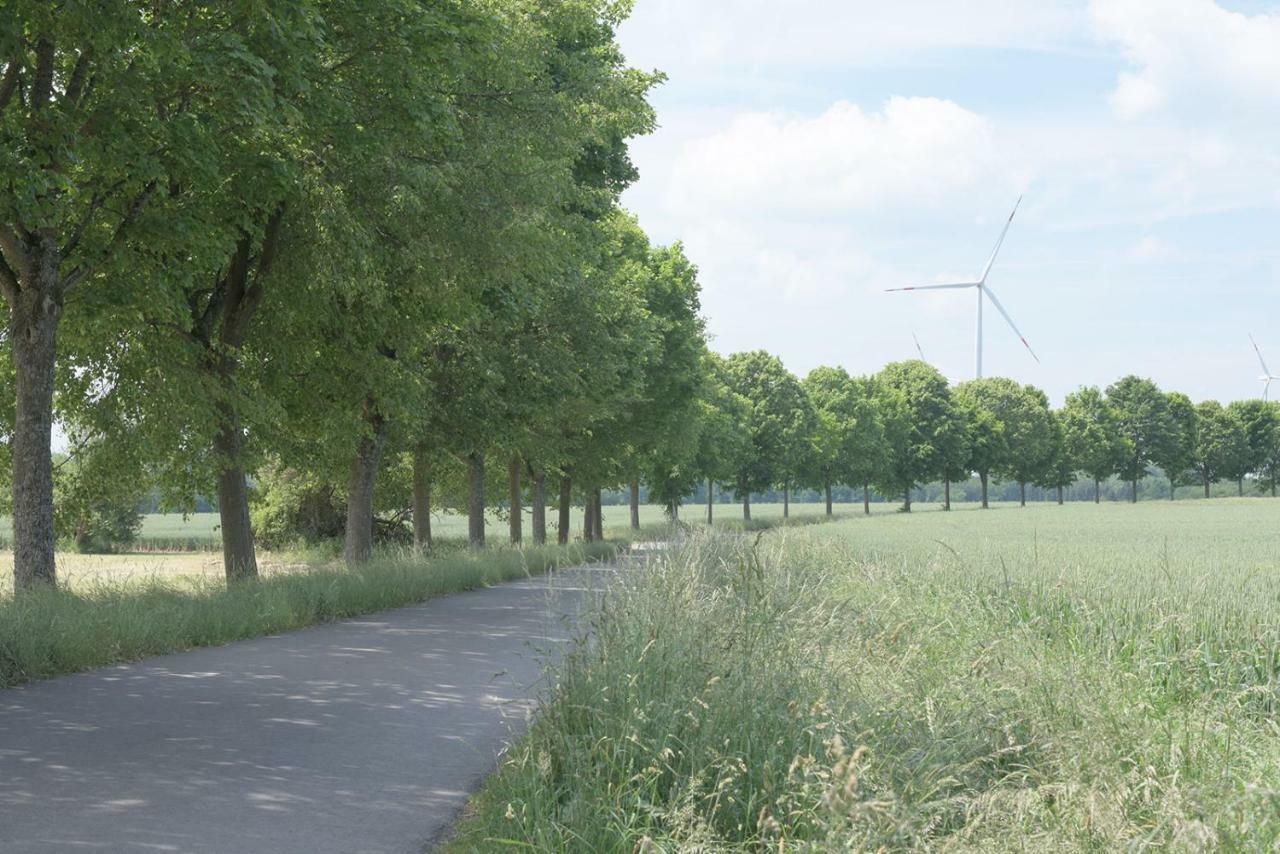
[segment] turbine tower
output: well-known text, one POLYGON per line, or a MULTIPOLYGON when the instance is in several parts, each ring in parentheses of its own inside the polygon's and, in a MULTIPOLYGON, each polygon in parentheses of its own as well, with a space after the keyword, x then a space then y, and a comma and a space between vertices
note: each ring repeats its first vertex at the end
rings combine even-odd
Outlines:
POLYGON ((1019 197, 978 280, 974 281, 887 289, 887 292, 946 289, 958 289, 973 288, 976 293, 975 376, 982 379, 983 325, 983 297, 987 297, 1003 317, 1038 364, 1038 358, 1010 316, 986 282, 1021 201, 1019 197))
POLYGON ((1251 333, 1249 335, 1250 340, 1253 345, 1263 371, 1263 373, 1258 379, 1264 383, 1264 389, 1263 400, 1268 401, 1270 383, 1274 380, 1280 380, 1280 376, 1271 375, 1258 346, 1251 333))

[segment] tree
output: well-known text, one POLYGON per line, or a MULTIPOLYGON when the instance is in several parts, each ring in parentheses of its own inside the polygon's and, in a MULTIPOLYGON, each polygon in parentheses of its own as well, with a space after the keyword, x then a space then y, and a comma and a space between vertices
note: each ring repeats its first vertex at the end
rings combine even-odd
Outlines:
POLYGON ((1167 399, 1153 381, 1129 375, 1106 388, 1106 400, 1114 416, 1123 451, 1115 473, 1131 483, 1131 501, 1137 503, 1137 482, 1146 476, 1148 468, 1174 438, 1176 429, 1175 424, 1169 413, 1167 399))
POLYGON ((969 468, 977 473, 980 481, 982 509, 988 509, 989 477, 1007 464, 1010 451, 1005 435, 1004 419, 1007 413, 1015 409, 1021 390, 1014 381, 1003 378, 981 378, 959 384, 954 391, 957 411, 967 424, 970 439, 969 468))
POLYGON ((875 379, 870 377, 858 377, 851 380, 848 393, 852 400, 853 421, 849 428, 845 448, 846 458, 842 464, 849 485, 862 486, 864 514, 870 515, 870 483, 881 479, 888 466, 889 452, 884 423, 877 405, 878 397, 875 379))
POLYGON ((888 462, 880 478, 885 494, 904 495, 903 511, 910 512, 910 492, 917 484, 941 476, 946 459, 952 459, 951 449, 962 434, 960 416, 954 408, 946 379, 932 367, 918 360, 888 364, 876 377, 877 399, 885 425, 885 434, 888 450, 888 462))
POLYGON ((802 482, 823 491, 827 516, 832 516, 832 487, 835 482, 846 482, 854 449, 849 446, 856 438, 858 400, 852 379, 842 367, 817 367, 801 381, 815 411, 814 427, 810 435, 809 452, 802 469, 802 482))
POLYGON ((731 389, 726 361, 715 353, 704 354, 702 383, 700 389, 696 418, 699 423, 697 448, 692 466, 700 478, 706 481, 707 493, 707 525, 714 524, 714 493, 716 484, 734 481, 738 473, 748 466, 753 447, 749 423, 751 402, 731 389))
POLYGON ((1043 477, 1045 470, 1053 461, 1054 441, 1054 426, 1046 394, 1035 387, 1028 385, 1019 388, 1012 398, 1014 406, 1004 413, 1004 437, 1009 450, 1005 463, 997 472, 1018 483, 1021 506, 1026 504, 1026 484, 1043 477))
POLYGON ((1170 482, 1170 500, 1173 500, 1177 484, 1192 468, 1196 457, 1197 408, 1185 394, 1178 392, 1170 392, 1166 395, 1168 414, 1173 427, 1166 441, 1157 453, 1153 453, 1153 461, 1163 469, 1170 482))
POLYGON ((1101 391, 1095 387, 1083 387, 1077 391, 1068 395, 1062 413, 1063 440, 1066 456, 1075 462, 1078 469, 1094 481, 1095 503, 1100 503, 1101 482, 1111 476, 1122 464, 1125 448, 1114 413, 1101 391))
POLYGON ((750 519, 750 493, 767 489, 796 475, 814 418, 812 406, 799 381, 787 370, 779 359, 762 350, 732 354, 725 362, 725 374, 729 389, 745 400, 749 407, 747 422, 751 439, 750 453, 744 458, 734 476, 734 492, 742 502, 744 519, 750 519))
POLYGON ((1247 436, 1244 426, 1230 411, 1214 400, 1206 400, 1195 406, 1196 417, 1193 423, 1190 467, 1195 471, 1203 485, 1205 498, 1210 498, 1210 485, 1219 481, 1224 473, 1233 473, 1245 465, 1249 454, 1247 436))
POLYGON ((8 309, 8 328, 16 377, 13 464, 15 581, 18 589, 55 581, 50 443, 59 328, 82 316, 128 323, 114 308, 172 292, 220 247, 222 232, 211 225, 209 198, 222 190, 222 177, 214 166, 263 144, 289 115, 294 58, 308 57, 317 13, 311 6, 249 2, 230 8, 180 2, 160 14, 144 15, 132 4, 116 3, 66 7, 28 0, 8 4, 0 35, 0 171, 7 183, 0 197, 0 289, 8 309))
POLYGON ((1270 401, 1263 403, 1265 412, 1255 423, 1246 418, 1246 430, 1250 432, 1250 440, 1251 454, 1257 453, 1257 472, 1260 480, 1269 483, 1269 490, 1272 497, 1277 497, 1277 480, 1280 475, 1280 402, 1270 401), (1275 425, 1274 429, 1267 429, 1268 422, 1275 425), (1250 429, 1251 422, 1256 432, 1250 429))
POLYGON ((1071 457, 1067 437, 1066 419, 1064 410, 1057 410, 1051 413, 1052 427, 1051 450, 1047 461, 1034 483, 1040 487, 1055 490, 1058 504, 1064 504, 1064 489, 1075 482, 1078 469, 1076 461, 1071 457))
MULTIPOLYGON (((1261 478, 1270 475, 1270 488, 1273 498, 1275 494, 1275 482, 1274 471, 1269 465, 1269 461, 1275 458, 1280 440, 1280 409, 1275 402, 1256 400, 1233 401, 1226 408, 1228 413, 1241 424, 1245 432, 1247 443, 1247 453, 1240 463, 1241 475, 1252 473, 1261 478)), ((1243 494, 1243 485, 1241 481, 1239 491, 1243 494)))

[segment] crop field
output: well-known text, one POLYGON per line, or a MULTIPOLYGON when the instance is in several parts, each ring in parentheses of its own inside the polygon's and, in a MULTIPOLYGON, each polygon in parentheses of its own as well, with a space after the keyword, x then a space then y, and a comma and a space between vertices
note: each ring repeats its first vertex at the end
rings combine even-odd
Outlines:
POLYGON ((697 533, 668 557, 632 574, 609 595, 592 643, 581 645, 564 666, 540 718, 486 787, 455 843, 455 850, 506 850, 507 844, 545 850, 945 850, 954 851, 1273 850, 1280 840, 1280 586, 1280 501, 1245 499, 1123 505, 1047 505, 879 515, 757 534, 697 533))

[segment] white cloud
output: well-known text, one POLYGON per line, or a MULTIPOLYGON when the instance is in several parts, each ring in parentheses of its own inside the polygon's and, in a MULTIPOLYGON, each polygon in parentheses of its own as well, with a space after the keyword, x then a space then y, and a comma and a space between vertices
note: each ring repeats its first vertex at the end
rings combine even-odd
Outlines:
POLYGON ((744 113, 733 119, 725 129, 693 140, 680 151, 672 182, 674 208, 690 211, 732 211, 734 216, 820 216, 904 206, 936 205, 956 192, 1003 181, 1007 168, 997 157, 988 120, 945 99, 895 97, 887 101, 880 112, 867 113, 852 103, 837 102, 820 115, 811 118, 786 116, 780 113, 744 113))
MULTIPOLYGON (((867 66, 883 62, 900 62, 932 50, 952 48, 1041 47, 1060 44, 1066 35, 1086 29, 1082 7, 1071 0, 1037 0, 1033 3, 1016 0, 920 0, 888 3, 872 0, 642 0, 623 30, 624 43, 631 46, 663 45, 664 68, 675 72, 689 67, 742 68, 784 64, 793 69, 867 66)), ((629 59, 645 64, 651 61, 644 53, 629 52, 629 59)))
POLYGON ((1280 13, 1245 14, 1229 11, 1211 0, 1091 0, 1089 11, 1094 30, 1101 39, 1118 44, 1136 72, 1122 74, 1111 96, 1111 104, 1119 117, 1130 120, 1156 111, 1165 106, 1191 101, 1202 111, 1207 102, 1232 103, 1250 99, 1280 100, 1280 13))

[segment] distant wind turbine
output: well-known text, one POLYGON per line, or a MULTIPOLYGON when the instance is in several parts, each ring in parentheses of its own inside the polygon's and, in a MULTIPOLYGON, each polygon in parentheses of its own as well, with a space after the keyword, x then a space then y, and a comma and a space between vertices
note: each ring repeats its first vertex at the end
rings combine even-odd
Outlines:
POLYGON ((1010 316, 986 282, 988 275, 991 270, 1021 201, 1020 196, 1004 227, 992 253, 977 281, 886 289, 889 292, 944 289, 957 289, 972 288, 976 290, 977 300, 976 332, 975 339, 975 376, 980 379, 983 375, 982 366, 983 336, 983 296, 987 297, 1004 318, 1034 359, 1039 363, 1038 358, 1010 316))
POLYGON ((1263 373, 1258 379, 1264 383, 1264 390, 1263 401, 1268 400, 1270 383, 1274 380, 1280 380, 1280 376, 1276 376, 1271 374, 1265 362, 1258 346, 1250 332, 1249 337, 1252 344, 1258 357, 1263 373))

